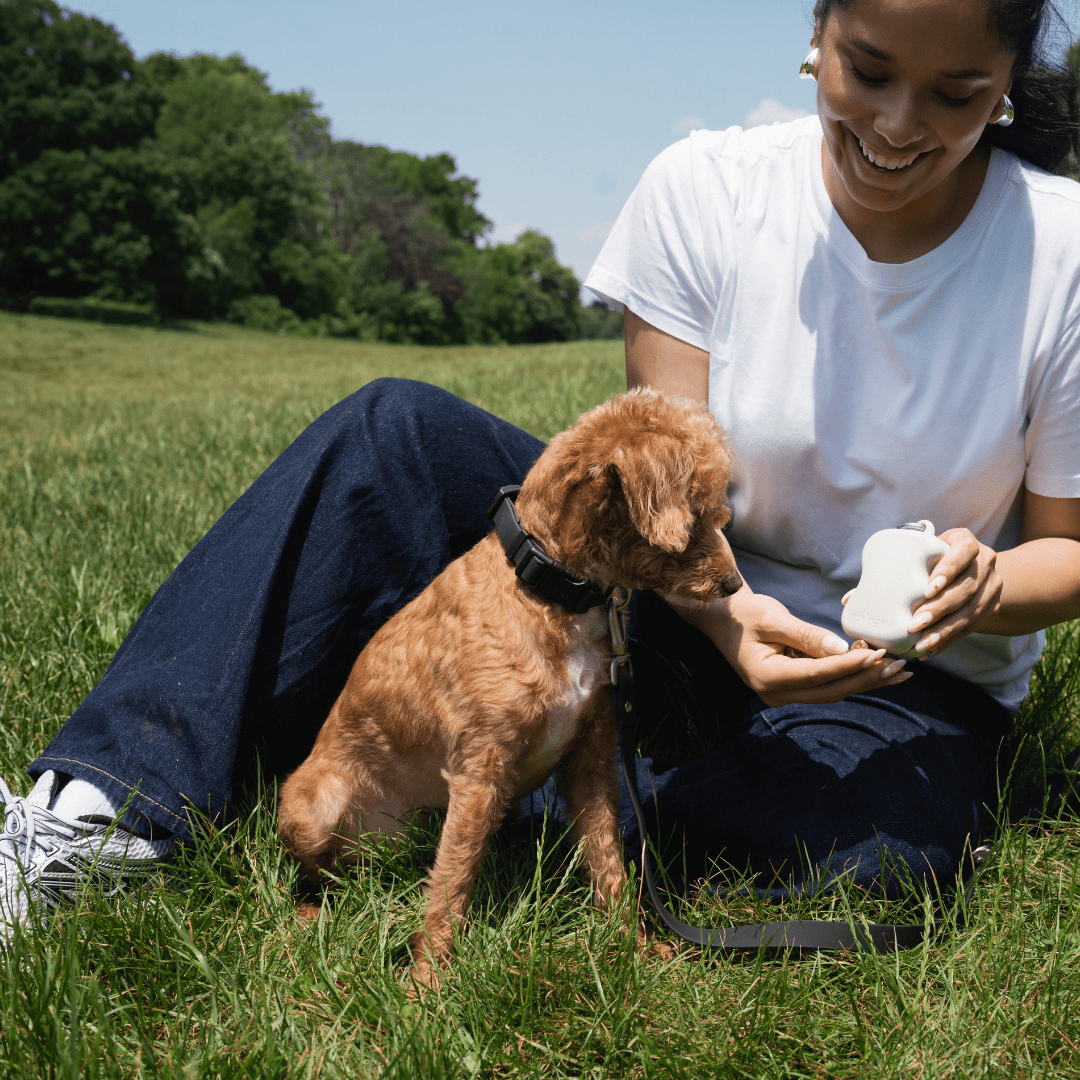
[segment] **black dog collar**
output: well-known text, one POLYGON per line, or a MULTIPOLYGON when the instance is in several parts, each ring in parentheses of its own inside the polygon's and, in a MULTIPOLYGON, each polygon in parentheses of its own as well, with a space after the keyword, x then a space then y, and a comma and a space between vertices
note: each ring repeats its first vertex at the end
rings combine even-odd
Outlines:
POLYGON ((570 613, 581 614, 608 601, 614 587, 603 588, 591 582, 578 580, 571 575, 564 564, 554 561, 531 535, 524 530, 515 509, 514 502, 520 490, 520 485, 502 487, 484 517, 493 522, 500 541, 508 558, 514 563, 516 575, 526 584, 545 598, 559 604, 570 613))

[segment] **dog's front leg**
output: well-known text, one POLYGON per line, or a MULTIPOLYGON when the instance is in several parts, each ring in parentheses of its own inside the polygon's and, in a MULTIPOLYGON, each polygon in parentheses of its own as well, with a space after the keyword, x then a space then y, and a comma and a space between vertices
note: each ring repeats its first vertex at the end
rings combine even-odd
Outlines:
MULTIPOLYGON (((573 838, 584 845, 594 887, 594 901, 598 907, 605 908, 618 897, 626 879, 618 828, 617 732, 614 696, 605 686, 592 700, 582 721, 581 736, 560 772, 560 782, 565 791, 569 811, 574 817, 573 838)), ((676 954, 670 945, 655 940, 644 923, 630 915, 636 924, 639 944, 651 953, 664 959, 670 959, 676 954)))
POLYGON ((609 688, 605 686, 596 692, 587 704, 579 725, 579 736, 560 771, 561 784, 566 794, 568 809, 573 821, 572 836, 574 842, 583 844, 594 887, 594 901, 598 907, 605 908, 618 897, 625 879, 617 816, 618 786, 616 768, 617 734, 613 696, 609 688))
POLYGON ((496 831, 504 815, 512 788, 506 776, 480 776, 475 773, 448 777, 449 802, 435 861, 426 887, 427 906, 423 928, 415 935, 412 943, 414 960, 413 979, 422 985, 437 986, 439 982, 438 967, 446 962, 452 946, 455 928, 460 926, 491 835, 496 831))

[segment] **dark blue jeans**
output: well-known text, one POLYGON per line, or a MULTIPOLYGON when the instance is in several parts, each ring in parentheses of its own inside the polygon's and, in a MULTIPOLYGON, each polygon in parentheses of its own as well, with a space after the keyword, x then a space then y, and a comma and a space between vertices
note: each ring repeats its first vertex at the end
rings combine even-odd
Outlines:
MULTIPOLYGON (((265 774, 282 775, 302 761, 366 640, 445 566, 486 534, 485 510, 499 487, 520 481, 544 445, 530 435, 442 390, 405 380, 378 380, 316 419, 219 520, 156 593, 121 646, 106 674, 29 770, 34 776, 49 768, 87 779, 182 837, 190 836, 189 808, 217 818, 228 811, 235 787, 257 760, 265 774)), ((646 711, 657 717, 671 710, 671 670, 685 667, 686 697, 708 735, 726 727, 735 734, 710 756, 681 766, 641 763, 660 837, 675 836, 692 872, 713 855, 782 879, 804 863, 860 866, 857 879, 877 875, 881 842, 916 868, 952 878, 967 836, 976 834, 995 793, 995 753, 1009 721, 1004 710, 978 689, 923 666, 904 686, 832 706, 770 709, 753 699, 709 641, 649 595, 637 601, 634 632, 646 711)), ((636 831, 623 808, 628 842, 636 831)))

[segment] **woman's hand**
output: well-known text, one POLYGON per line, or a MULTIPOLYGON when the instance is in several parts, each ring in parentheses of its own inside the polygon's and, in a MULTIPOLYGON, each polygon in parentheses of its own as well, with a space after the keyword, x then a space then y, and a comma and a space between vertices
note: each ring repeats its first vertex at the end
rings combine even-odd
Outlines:
POLYGON ((906 661, 885 658, 885 650, 849 649, 848 644, 830 631, 795 618, 780 602, 769 596, 756 594, 745 587, 726 600, 694 607, 673 597, 667 600, 684 618, 707 634, 747 685, 770 707, 791 703, 829 703, 868 690, 905 681, 912 673, 903 671, 906 661), (808 655, 796 658, 784 654, 787 646, 808 655))
POLYGON ((939 537, 950 546, 932 570, 925 602, 914 611, 908 632, 920 634, 915 647, 922 660, 939 653, 962 638, 978 630, 980 622, 994 617, 1000 609, 1003 583, 997 568, 997 553, 982 543, 965 527, 944 531, 939 537))

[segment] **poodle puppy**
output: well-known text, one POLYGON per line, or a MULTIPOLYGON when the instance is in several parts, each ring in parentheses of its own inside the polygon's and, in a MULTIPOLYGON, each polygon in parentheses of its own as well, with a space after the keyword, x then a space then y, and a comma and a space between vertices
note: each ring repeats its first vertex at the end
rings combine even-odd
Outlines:
MULTIPOLYGON (((413 940, 414 979, 435 986, 464 915, 488 842, 512 802, 542 784, 556 768, 573 822, 572 838, 584 847, 597 905, 604 907, 619 895, 625 876, 617 825, 616 721, 610 675, 613 652, 606 603, 576 615, 524 584, 494 531, 449 565, 426 589, 383 626, 363 649, 307 760, 287 779, 280 792, 279 830, 311 883, 339 860, 354 860, 360 834, 393 834, 421 808, 445 809, 444 824, 428 883, 424 924, 413 940)), ((577 580, 651 590, 704 602, 734 593, 742 584, 722 529, 730 517, 724 502, 731 462, 721 430, 704 406, 640 387, 600 405, 551 441, 528 473, 515 503, 522 527, 577 580)))

